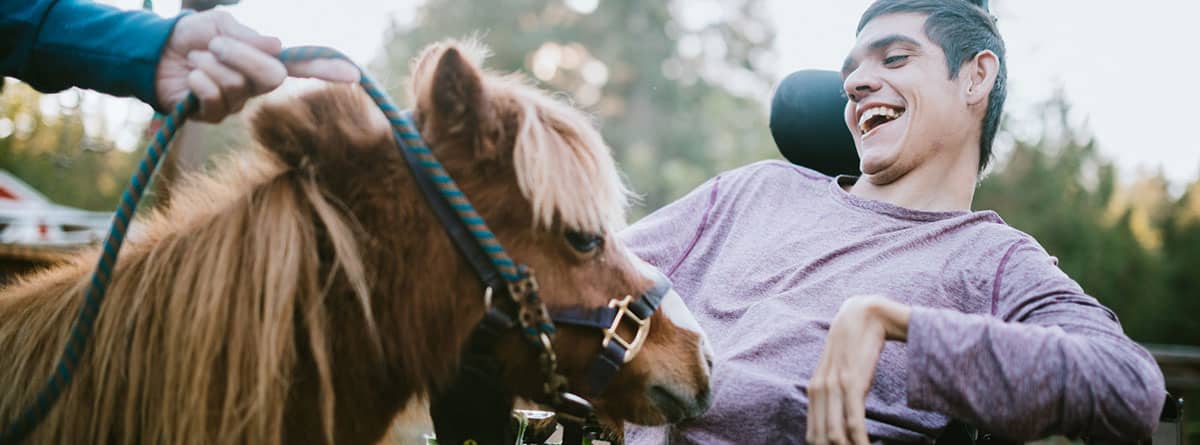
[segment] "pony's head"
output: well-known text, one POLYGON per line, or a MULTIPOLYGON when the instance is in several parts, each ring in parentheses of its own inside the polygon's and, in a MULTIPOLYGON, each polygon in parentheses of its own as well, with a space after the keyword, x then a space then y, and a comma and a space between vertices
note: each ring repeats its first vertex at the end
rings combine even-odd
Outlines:
MULTIPOLYGON (((541 298, 551 310, 600 308, 629 295, 636 297, 655 286, 658 272, 628 252, 615 235, 624 223, 628 196, 609 149, 590 120, 581 112, 532 87, 520 77, 494 75, 478 68, 483 53, 475 45, 450 42, 429 47, 414 61, 410 94, 423 138, 514 260, 536 270, 541 298)), ((360 312, 360 330, 376 329, 388 380, 416 382, 415 392, 432 391, 448 384, 467 336, 484 314, 484 289, 467 261, 455 250, 409 174, 383 115, 357 87, 327 87, 295 99, 268 104, 254 117, 257 139, 285 162, 313 176, 332 200, 341 203, 359 229, 370 290, 370 308, 360 312)), ((603 418, 649 424, 680 420, 701 414, 709 405, 710 354, 704 335, 677 295, 671 291, 653 317, 642 348, 592 400, 603 418)), ((560 370, 574 392, 588 393, 588 365, 601 352, 602 330, 560 325, 554 344, 560 370)), ((501 338, 496 349, 507 383, 516 395, 532 399, 541 397, 544 379, 535 353, 515 329, 501 338)), ((623 338, 634 338, 636 327, 624 323, 618 330, 623 338)), ((372 347, 363 346, 359 360, 373 360, 372 347)))

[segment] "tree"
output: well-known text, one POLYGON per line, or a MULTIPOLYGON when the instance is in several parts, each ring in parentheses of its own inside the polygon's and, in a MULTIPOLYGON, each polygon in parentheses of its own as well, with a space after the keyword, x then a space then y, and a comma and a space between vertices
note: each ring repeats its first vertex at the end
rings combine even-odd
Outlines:
POLYGON ((56 202, 94 210, 111 210, 115 205, 138 159, 138 154, 115 150, 115 144, 99 131, 89 134, 85 129, 81 98, 83 93, 74 90, 51 96, 42 95, 23 84, 10 82, 0 96, 0 169, 6 169, 21 178, 56 202), (43 103, 55 105, 56 112, 47 113, 42 111, 43 103))
POLYGON ((1058 257, 1060 267, 1089 293, 1117 313, 1130 337, 1140 341, 1178 343, 1181 337, 1162 321, 1169 317, 1187 322, 1177 309, 1181 303, 1168 289, 1170 257, 1164 250, 1164 228, 1170 203, 1165 180, 1160 176, 1148 176, 1128 187, 1119 187, 1116 167, 1098 154, 1096 142, 1086 129, 1073 127, 1069 121, 1070 107, 1060 93, 1044 103, 1041 121, 1046 123, 1039 138, 1033 141, 1017 140, 1011 153, 999 168, 982 181, 975 198, 976 207, 996 210, 1007 223, 1035 237, 1050 254, 1058 257))

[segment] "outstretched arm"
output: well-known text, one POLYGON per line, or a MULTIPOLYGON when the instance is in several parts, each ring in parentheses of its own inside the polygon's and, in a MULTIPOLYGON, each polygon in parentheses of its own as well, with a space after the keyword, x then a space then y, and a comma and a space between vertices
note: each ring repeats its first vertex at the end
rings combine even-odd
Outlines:
POLYGON ((1055 260, 1030 241, 1014 247, 997 284, 997 318, 935 309, 914 309, 908 329, 908 399, 911 406, 943 412, 982 428, 1017 440, 1034 439, 1054 434, 1133 441, 1148 438, 1156 427, 1165 396, 1163 375, 1148 352, 1126 336, 1113 313, 1085 293, 1054 264, 1055 260))
POLYGON ((965 314, 947 309, 913 308, 883 297, 857 297, 846 301, 833 323, 809 390, 810 400, 808 439, 815 443, 865 443, 863 404, 884 340, 907 341, 908 366, 907 399, 911 407, 941 412, 1014 440, 1030 440, 1056 434, 1135 441, 1152 435, 1165 395, 1163 376, 1149 353, 1125 336, 1114 314, 1085 293, 1054 264, 1054 260, 1032 242, 1024 241, 1014 247, 996 275, 994 290, 997 309, 995 316, 965 314))
POLYGON ((353 83, 358 79, 357 69, 345 62, 332 60, 317 60, 286 67, 275 58, 282 48, 278 39, 261 35, 239 23, 224 11, 211 11, 166 19, 144 10, 127 11, 85 0, 11 0, 0 5, 0 35, 9 45, 0 49, 0 74, 16 77, 45 92, 59 91, 73 86, 91 89, 117 96, 134 96, 162 111, 181 101, 190 89, 200 98, 199 120, 215 122, 240 109, 250 97, 273 90, 289 75, 353 83))

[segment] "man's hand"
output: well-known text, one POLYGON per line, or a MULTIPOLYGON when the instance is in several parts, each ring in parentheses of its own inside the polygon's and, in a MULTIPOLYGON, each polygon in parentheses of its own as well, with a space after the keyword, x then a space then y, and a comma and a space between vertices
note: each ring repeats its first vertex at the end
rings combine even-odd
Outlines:
POLYGON ((312 77, 331 81, 352 82, 359 80, 359 71, 352 65, 342 60, 314 60, 285 66, 276 58, 282 48, 278 38, 263 36, 239 23, 225 11, 208 11, 189 15, 180 18, 164 48, 156 73, 155 90, 161 109, 169 109, 183 99, 189 90, 195 92, 199 100, 200 108, 195 118, 208 122, 218 122, 229 114, 239 111, 250 97, 268 92, 279 86, 287 76, 312 77))
POLYGON ((831 325, 822 355, 808 387, 809 400, 806 439, 809 444, 869 444, 865 423, 865 399, 874 375, 881 351, 886 340, 906 340, 910 308, 903 304, 878 296, 861 296, 848 299, 840 308, 831 325))

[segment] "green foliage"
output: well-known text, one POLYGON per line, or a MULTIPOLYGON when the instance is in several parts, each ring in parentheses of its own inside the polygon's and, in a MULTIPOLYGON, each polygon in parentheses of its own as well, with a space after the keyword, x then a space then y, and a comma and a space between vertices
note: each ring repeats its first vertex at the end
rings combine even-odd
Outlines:
POLYGON ((976 191, 976 208, 996 210, 1009 224, 1034 236, 1049 253, 1058 257, 1062 269, 1119 316, 1128 335, 1141 342, 1200 345, 1200 326, 1191 318, 1200 312, 1200 279, 1191 269, 1200 262, 1200 185, 1194 184, 1184 198, 1172 202, 1162 175, 1145 176, 1126 187, 1118 187, 1117 168, 1099 155, 1091 135, 1067 123, 1069 107, 1061 95, 1046 102, 1042 121, 1046 125, 1039 140, 1018 142, 999 170, 988 175, 976 191))
POLYGON ((39 103, 46 98, 23 84, 9 82, 0 98, 0 149, 0 169, 7 170, 36 188, 53 201, 92 210, 112 210, 139 159, 139 154, 114 150, 113 142, 104 138, 86 136, 81 112, 78 107, 62 107, 59 113, 47 115, 41 111, 39 103))
POLYGON ((393 26, 373 70, 398 98, 412 58, 424 45, 447 38, 477 36, 494 51, 486 66, 502 72, 522 71, 532 79, 543 79, 542 87, 558 90, 598 118, 598 124, 634 189, 644 197, 641 212, 661 207, 722 170, 777 155, 770 138, 762 103, 730 93, 730 86, 764 94, 770 82, 763 68, 773 37, 760 0, 713 2, 725 17, 712 23, 685 23, 672 13, 684 3, 613 0, 600 1, 594 11, 582 13, 569 8, 562 0, 496 0, 485 5, 467 0, 429 0, 423 4, 412 27, 393 26))

